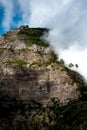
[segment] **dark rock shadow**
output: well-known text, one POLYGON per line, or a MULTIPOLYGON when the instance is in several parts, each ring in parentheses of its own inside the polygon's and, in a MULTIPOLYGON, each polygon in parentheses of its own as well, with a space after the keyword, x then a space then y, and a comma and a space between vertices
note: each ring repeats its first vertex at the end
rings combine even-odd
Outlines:
POLYGON ((0 80, 0 130, 30 130, 30 129, 34 130, 35 129, 29 126, 29 122, 26 116, 25 111, 27 111, 29 109, 31 110, 41 108, 42 106, 40 102, 40 100, 48 99, 49 97, 49 95, 52 84, 51 82, 48 83, 47 81, 41 85, 38 82, 39 75, 40 73, 44 74, 42 72, 38 72, 38 70, 32 69, 31 68, 17 67, 14 75, 6 75, 2 74, 0 80), (25 99, 24 97, 25 95, 25 99))

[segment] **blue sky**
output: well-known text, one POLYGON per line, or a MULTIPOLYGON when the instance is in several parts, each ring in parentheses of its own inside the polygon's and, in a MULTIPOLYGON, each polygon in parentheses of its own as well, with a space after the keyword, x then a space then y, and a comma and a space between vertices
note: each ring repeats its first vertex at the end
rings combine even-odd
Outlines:
POLYGON ((15 28, 19 26, 19 22, 22 20, 21 10, 20 10, 20 6, 17 1, 16 2, 14 0, 11 1, 12 2, 12 4, 9 3, 9 5, 7 4, 7 2, 10 2, 10 0, 8 0, 7 2, 5 0, 2 0, 5 1, 5 3, 1 1, 0 1, 0 35, 6 32, 6 31, 9 31, 10 29, 15 28), (7 22, 8 24, 5 26, 4 24, 4 22, 7 22), (12 9, 11 8, 9 9, 10 4, 12 6, 12 9), (10 17, 10 21, 9 21, 9 17, 10 17), (12 14, 11 13, 10 11, 12 11, 12 14), (8 17, 7 19, 6 17, 8 17), (7 5, 7 8, 6 8, 7 5), (5 27, 8 26, 8 27, 5 27), (10 16, 10 15, 12 15, 10 16), (8 13, 7 12, 8 12, 8 13), (7 14, 6 13, 7 13, 7 14), (7 15, 7 16, 6 16, 7 15))
POLYGON ((0 34, 4 33, 4 31, 2 25, 3 16, 4 12, 4 8, 0 5, 0 34))
POLYGON ((30 0, 15 0, 17 1, 13 0, 0 0, 0 34, 2 34, 10 30, 10 29, 19 27, 19 26, 28 24, 29 26, 30 18, 30 13, 31 15, 30 11, 31 13, 30 6, 30 1, 32 0, 28 1, 30 0))

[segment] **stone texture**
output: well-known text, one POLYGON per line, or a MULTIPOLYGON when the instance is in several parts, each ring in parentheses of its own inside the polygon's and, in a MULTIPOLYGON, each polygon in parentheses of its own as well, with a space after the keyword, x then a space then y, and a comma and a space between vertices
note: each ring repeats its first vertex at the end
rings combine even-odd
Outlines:
POLYGON ((67 103, 69 100, 78 99, 79 95, 80 95, 79 91, 77 91, 78 86, 71 78, 63 68, 64 67, 60 64, 56 62, 52 63, 49 64, 51 65, 46 65, 46 64, 49 60, 53 58, 52 53, 52 51, 50 47, 42 47, 37 45, 27 46, 24 41, 20 41, 17 36, 17 34, 20 29, 16 29, 18 30, 13 30, 9 32, 0 38, 0 49, 4 50, 1 52, 0 59, 1 59, 0 64, 0 89, 1 93, 6 94, 7 94, 16 98, 22 100, 28 100, 28 101, 32 100, 36 100, 44 104, 48 102, 50 98, 54 97, 58 97, 59 98, 61 103, 67 103), (21 60, 25 62, 27 63, 23 65, 20 65, 20 63, 17 63, 19 59, 19 61, 21 60))

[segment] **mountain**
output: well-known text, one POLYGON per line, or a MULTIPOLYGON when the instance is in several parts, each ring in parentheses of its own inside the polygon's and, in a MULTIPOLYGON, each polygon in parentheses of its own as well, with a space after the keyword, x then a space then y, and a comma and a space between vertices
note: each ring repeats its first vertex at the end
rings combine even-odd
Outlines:
MULTIPOLYGON (((49 31, 49 29, 43 28, 30 28, 27 26, 21 26, 20 28, 14 29, 8 32, 2 36, 0 38, 0 107, 0 129, 7 130, 7 129, 11 130, 15 129, 16 130, 54 130, 59 129, 64 130, 65 127, 68 130, 69 125, 64 124, 64 121, 66 113, 70 111, 73 105, 78 109, 77 107, 77 103, 79 102, 83 103, 83 101, 86 101, 86 91, 87 91, 86 87, 86 83, 84 82, 84 78, 78 73, 72 70, 71 70, 65 66, 63 60, 59 60, 58 57, 52 48, 47 41, 44 40, 44 35, 48 35, 49 31), (61 121, 64 125, 62 128, 61 123, 61 121), (59 124, 57 123, 59 120, 59 124), (64 113, 65 115, 62 114, 64 113)), ((66 121, 73 117, 71 117, 66 116, 69 118, 66 121)), ((77 128, 80 129, 81 125, 77 128)))

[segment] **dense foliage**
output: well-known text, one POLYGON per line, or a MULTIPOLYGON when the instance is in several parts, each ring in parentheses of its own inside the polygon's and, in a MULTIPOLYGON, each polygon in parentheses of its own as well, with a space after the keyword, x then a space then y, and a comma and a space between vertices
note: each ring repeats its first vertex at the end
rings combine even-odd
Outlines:
MULTIPOLYGON (((61 106, 58 99, 56 98, 52 98, 50 102, 44 107, 39 103, 34 101, 32 101, 29 103, 24 103, 23 101, 19 101, 13 100, 14 104, 10 104, 9 107, 5 108, 1 105, 0 110, 1 111, 0 114, 1 115, 0 118, 3 117, 9 117, 8 119, 11 124, 10 125, 13 123, 14 119, 18 119, 17 124, 14 124, 16 125, 21 128, 21 126, 22 124, 24 128, 25 126, 25 121, 20 121, 26 119, 27 125, 29 125, 29 128, 33 130, 87 130, 87 101, 83 101, 79 100, 77 101, 69 102, 69 104, 65 106, 61 106), (22 117, 20 118, 17 117, 22 117), (22 116, 19 116, 20 115, 22 116)), ((28 130, 28 126, 26 126, 26 130, 28 130)), ((13 126, 14 128, 15 126, 13 124, 13 126)))
POLYGON ((43 28, 24 28, 20 30, 18 34, 18 37, 20 40, 24 40, 26 44, 30 46, 34 44, 38 45, 39 46, 47 47, 50 45, 45 41, 43 40, 42 36, 49 31, 47 30, 49 29, 43 28))

